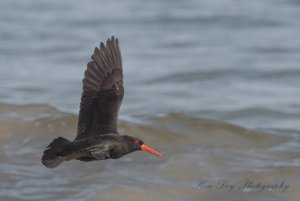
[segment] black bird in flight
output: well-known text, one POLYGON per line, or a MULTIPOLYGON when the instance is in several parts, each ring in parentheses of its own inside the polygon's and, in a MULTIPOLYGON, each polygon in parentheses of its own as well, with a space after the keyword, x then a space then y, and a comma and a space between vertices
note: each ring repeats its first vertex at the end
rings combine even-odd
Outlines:
POLYGON ((124 95, 123 80, 122 62, 118 39, 113 37, 106 42, 106 46, 101 42, 100 48, 96 47, 90 61, 84 74, 83 85, 83 89, 80 106, 77 135, 74 141, 72 142, 62 137, 58 137, 52 141, 44 152, 42 158, 42 164, 49 168, 54 168, 66 161, 74 159, 87 162, 87 161, 111 159, 117 159, 125 155, 135 151, 142 150, 149 152, 159 157, 163 157, 163 155, 147 146, 144 143, 141 139, 126 135, 119 135, 117 127, 118 112, 124 95))

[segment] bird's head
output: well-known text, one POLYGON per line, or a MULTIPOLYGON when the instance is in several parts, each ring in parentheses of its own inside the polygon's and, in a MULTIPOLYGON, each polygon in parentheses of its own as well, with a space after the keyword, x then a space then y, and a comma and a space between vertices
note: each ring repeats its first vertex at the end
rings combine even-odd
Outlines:
POLYGON ((163 157, 163 155, 162 154, 147 146, 146 146, 142 140, 138 138, 130 136, 124 135, 124 137, 128 146, 128 148, 132 151, 137 151, 139 150, 146 151, 159 157, 163 157))

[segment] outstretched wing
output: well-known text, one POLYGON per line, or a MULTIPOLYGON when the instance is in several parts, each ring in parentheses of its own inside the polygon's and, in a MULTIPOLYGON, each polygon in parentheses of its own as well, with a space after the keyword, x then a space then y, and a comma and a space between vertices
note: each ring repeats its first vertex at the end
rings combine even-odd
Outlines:
POLYGON ((92 56, 92 60, 88 64, 84 75, 83 84, 83 91, 81 99, 78 123, 77 139, 83 138, 92 135, 103 135, 109 133, 117 133, 117 123, 119 107, 121 105, 124 93, 121 53, 119 47, 119 43, 117 38, 111 37, 113 38, 107 40, 106 47, 102 42, 100 45, 100 49, 96 47, 92 56))

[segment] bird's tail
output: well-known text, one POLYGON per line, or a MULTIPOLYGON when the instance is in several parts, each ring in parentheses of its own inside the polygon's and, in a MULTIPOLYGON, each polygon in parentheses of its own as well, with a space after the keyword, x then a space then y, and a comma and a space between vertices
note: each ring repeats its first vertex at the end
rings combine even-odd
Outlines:
POLYGON ((54 168, 61 164, 61 163, 65 161, 65 157, 61 155, 65 146, 70 143, 71 143, 70 141, 62 137, 59 137, 55 139, 47 146, 47 148, 44 152, 42 158, 42 164, 46 166, 48 168, 54 168))

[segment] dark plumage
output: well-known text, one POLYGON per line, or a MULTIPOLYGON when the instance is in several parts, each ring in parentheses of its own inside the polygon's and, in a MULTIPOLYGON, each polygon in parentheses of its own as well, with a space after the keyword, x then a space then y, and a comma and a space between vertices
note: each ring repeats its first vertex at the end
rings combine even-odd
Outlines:
POLYGON ((107 40, 106 46, 101 42, 100 48, 96 47, 92 56, 92 60, 88 63, 87 68, 84 74, 83 85, 83 90, 81 99, 78 123, 77 136, 73 142, 61 137, 54 139, 47 147, 42 157, 42 164, 49 168, 55 168, 63 162, 74 159, 84 161, 102 160, 111 158, 116 159, 131 152, 139 150, 144 150, 161 157, 161 154, 144 145, 143 141, 137 138, 125 135, 120 135, 117 130, 118 111, 121 105, 124 94, 122 64, 122 62, 118 39, 113 37, 107 40))

